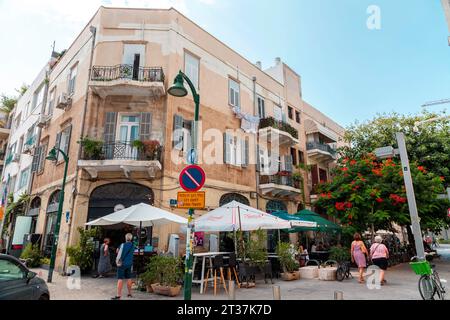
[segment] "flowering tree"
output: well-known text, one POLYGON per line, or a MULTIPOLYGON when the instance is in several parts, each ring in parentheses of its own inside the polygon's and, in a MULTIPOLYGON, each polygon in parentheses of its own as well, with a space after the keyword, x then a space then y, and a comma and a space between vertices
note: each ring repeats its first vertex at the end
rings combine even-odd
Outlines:
MULTIPOLYGON (((410 219, 403 177, 402 167, 398 160, 389 159, 379 162, 373 154, 365 154, 353 157, 342 157, 333 171, 334 178, 331 182, 321 183, 318 188, 320 195, 316 205, 325 209, 327 213, 339 219, 345 226, 349 226, 356 231, 374 230, 379 229, 392 230, 392 222, 402 226, 410 224, 410 219)), ((411 172, 413 177, 416 200, 422 227, 427 229, 438 230, 444 226, 448 226, 449 221, 446 215, 446 209, 449 201, 437 199, 437 195, 444 193, 443 178, 428 172, 425 167, 411 163, 411 172)))

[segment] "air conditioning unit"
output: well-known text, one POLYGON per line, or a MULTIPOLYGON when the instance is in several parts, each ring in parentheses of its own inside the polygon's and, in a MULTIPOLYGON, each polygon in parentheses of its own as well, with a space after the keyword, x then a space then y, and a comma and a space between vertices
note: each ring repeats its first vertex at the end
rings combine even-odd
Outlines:
POLYGON ((59 109, 65 110, 67 108, 71 105, 72 99, 73 98, 69 97, 66 93, 62 93, 58 96, 55 107, 59 109))
POLYGON ((51 117, 51 115, 49 115, 41 114, 37 122, 37 126, 40 128, 41 128, 45 127, 48 123, 51 117))

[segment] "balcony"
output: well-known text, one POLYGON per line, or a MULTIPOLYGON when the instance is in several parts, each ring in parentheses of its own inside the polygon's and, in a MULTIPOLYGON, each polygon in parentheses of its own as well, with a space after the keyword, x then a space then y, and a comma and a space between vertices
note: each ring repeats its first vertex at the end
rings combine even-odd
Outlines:
POLYGON ((279 121, 271 117, 260 120, 259 129, 259 135, 260 139, 267 139, 268 142, 275 142, 277 139, 280 146, 291 146, 295 145, 299 143, 298 136, 298 131, 290 125, 281 121, 279 121))
POLYGON ((301 191, 299 183, 293 179, 291 175, 279 175, 265 176, 261 175, 260 177, 259 188, 264 195, 268 195, 274 197, 279 197, 284 198, 293 199, 300 195, 301 191))
POLYGON ((7 140, 9 136, 10 132, 10 129, 6 128, 0 128, 0 140, 7 140))
POLYGON ((336 152, 333 148, 326 144, 315 142, 308 142, 306 145, 308 156, 311 160, 318 162, 331 162, 335 160, 336 158, 336 152))
POLYGON ((34 146, 35 145, 36 137, 34 134, 33 136, 29 137, 26 141, 23 147, 23 153, 30 154, 31 150, 34 146))
POLYGON ((165 95, 164 78, 165 80, 163 69, 160 67, 150 67, 146 68, 140 67, 137 69, 130 65, 118 65, 114 66, 93 66, 89 85, 93 91, 103 99, 107 96, 115 96, 120 95, 131 96, 160 97, 165 95))
POLYGON ((139 143, 133 142, 120 142, 104 143, 100 141, 95 141, 96 145, 82 146, 82 156, 78 163, 79 167, 88 172, 92 179, 97 179, 100 172, 123 172, 126 178, 130 178, 131 172, 146 172, 150 178, 155 178, 157 172, 162 169, 161 162, 162 148, 157 141, 146 141, 139 143))

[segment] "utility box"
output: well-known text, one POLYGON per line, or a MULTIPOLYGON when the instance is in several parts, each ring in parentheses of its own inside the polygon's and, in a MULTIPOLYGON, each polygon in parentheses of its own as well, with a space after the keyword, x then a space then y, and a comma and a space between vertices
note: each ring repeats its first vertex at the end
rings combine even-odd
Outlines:
POLYGON ((170 234, 169 238, 168 253, 174 256, 174 257, 178 257, 179 255, 179 242, 180 240, 179 235, 175 234, 170 234))
POLYGON ((209 251, 212 252, 219 252, 219 247, 218 236, 214 234, 210 234, 209 237, 209 251))

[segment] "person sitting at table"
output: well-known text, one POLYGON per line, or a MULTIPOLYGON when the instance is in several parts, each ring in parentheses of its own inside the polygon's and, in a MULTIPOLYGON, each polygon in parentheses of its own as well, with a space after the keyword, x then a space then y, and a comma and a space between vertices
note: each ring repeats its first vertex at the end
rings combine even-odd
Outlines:
POLYGON ((323 242, 319 242, 319 245, 316 247, 316 251, 324 251, 324 247, 323 242))
POLYGON ((317 251, 317 247, 315 243, 315 241, 313 241, 311 247, 311 253, 315 253, 317 251))

